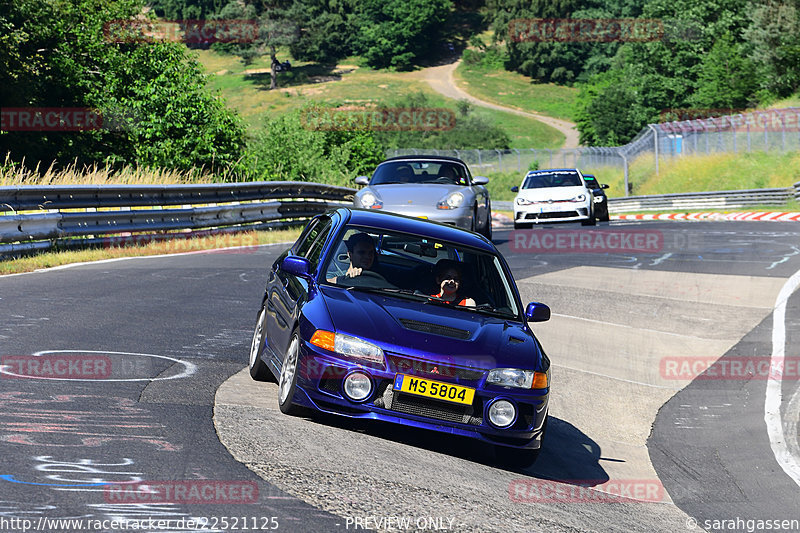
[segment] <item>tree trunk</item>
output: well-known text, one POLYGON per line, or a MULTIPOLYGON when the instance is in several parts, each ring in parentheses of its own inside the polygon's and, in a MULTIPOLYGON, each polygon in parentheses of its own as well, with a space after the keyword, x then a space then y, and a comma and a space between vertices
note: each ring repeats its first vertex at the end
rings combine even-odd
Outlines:
POLYGON ((271 79, 270 90, 276 89, 277 85, 277 72, 276 68, 279 63, 276 56, 276 50, 273 45, 271 48, 271 79))

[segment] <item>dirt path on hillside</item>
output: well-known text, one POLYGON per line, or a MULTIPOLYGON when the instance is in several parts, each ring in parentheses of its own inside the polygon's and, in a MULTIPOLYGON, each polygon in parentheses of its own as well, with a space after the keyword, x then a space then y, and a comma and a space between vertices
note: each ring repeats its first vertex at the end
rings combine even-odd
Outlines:
POLYGON ((579 134, 574 123, 540 114, 503 106, 482 100, 468 93, 457 86, 453 73, 460 63, 460 59, 454 63, 426 68, 415 73, 432 87, 437 92, 447 97, 459 100, 464 99, 476 105, 532 118, 556 129, 566 136, 563 148, 575 148, 579 146, 579 134))

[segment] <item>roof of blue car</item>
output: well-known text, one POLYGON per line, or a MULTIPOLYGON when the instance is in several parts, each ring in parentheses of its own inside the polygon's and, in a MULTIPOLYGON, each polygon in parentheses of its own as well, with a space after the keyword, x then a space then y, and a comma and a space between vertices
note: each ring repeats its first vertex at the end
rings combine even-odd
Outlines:
POLYGON ((462 229, 417 218, 371 210, 343 207, 338 209, 347 220, 348 224, 353 224, 428 236, 434 239, 452 242, 477 248, 496 253, 496 249, 486 241, 484 237, 462 229))

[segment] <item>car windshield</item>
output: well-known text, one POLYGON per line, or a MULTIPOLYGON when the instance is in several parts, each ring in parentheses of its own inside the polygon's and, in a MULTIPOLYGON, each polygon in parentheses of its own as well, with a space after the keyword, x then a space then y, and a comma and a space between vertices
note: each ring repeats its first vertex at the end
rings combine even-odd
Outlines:
POLYGON ((558 187, 579 186, 583 184, 580 176, 576 171, 550 171, 530 174, 526 177, 523 183, 522 189, 528 189, 558 187))
POLYGON ((438 161, 425 161, 402 160, 383 163, 378 166, 370 181, 370 186, 402 183, 424 184, 429 183, 468 185, 469 180, 466 168, 462 165, 454 162, 438 161))
POLYGON ((499 258, 493 254, 445 241, 441 241, 421 236, 349 225, 333 244, 332 250, 323 267, 325 282, 350 289, 382 293, 435 305, 446 305, 463 310, 510 318, 518 316, 519 312, 512 287, 513 283, 504 272, 499 258), (458 283, 457 295, 448 301, 445 285, 452 279, 458 283))

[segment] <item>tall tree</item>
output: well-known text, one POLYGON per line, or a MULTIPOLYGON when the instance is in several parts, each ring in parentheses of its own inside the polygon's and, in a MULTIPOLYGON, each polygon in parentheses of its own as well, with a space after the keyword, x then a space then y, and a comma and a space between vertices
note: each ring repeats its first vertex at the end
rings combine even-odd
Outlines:
POLYGON ((244 142, 244 129, 239 119, 226 109, 222 101, 204 91, 205 81, 199 66, 180 43, 152 42, 135 33, 109 33, 109 23, 123 28, 142 13, 143 5, 139 0, 74 0, 67 2, 52 2, 48 0, 15 0, 0 6, 0 26, 5 30, 0 42, 0 80, 0 99, 4 107, 67 108, 92 108, 105 112, 106 118, 113 113, 119 118, 114 127, 83 131, 8 131, 0 136, 2 153, 10 152, 12 159, 33 167, 40 162, 46 167, 52 162, 88 164, 105 160, 122 163, 165 166, 183 169, 203 166, 209 170, 227 169, 240 157, 244 142))

